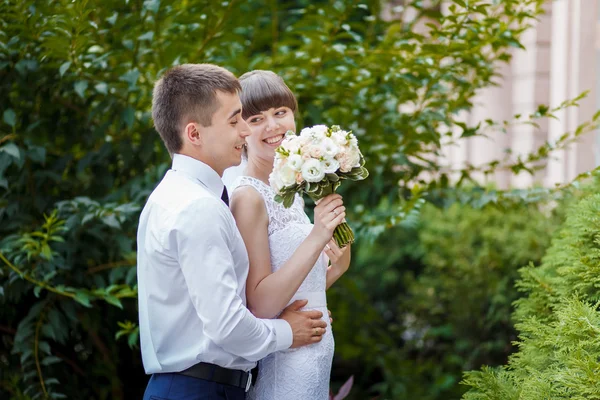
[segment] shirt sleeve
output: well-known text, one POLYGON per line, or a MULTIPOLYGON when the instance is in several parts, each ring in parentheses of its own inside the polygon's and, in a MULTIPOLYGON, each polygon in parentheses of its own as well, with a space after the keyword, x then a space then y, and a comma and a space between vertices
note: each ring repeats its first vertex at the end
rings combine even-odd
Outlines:
POLYGON ((247 309, 238 293, 239 285, 235 269, 235 265, 230 247, 230 240, 234 237, 231 217, 218 199, 207 198, 195 201, 179 214, 174 229, 179 263, 183 273, 191 299, 198 315, 203 324, 203 333, 216 344, 231 354, 242 357, 250 361, 258 361, 273 352, 289 348, 293 341, 291 326, 285 320, 266 320, 257 318, 247 309))

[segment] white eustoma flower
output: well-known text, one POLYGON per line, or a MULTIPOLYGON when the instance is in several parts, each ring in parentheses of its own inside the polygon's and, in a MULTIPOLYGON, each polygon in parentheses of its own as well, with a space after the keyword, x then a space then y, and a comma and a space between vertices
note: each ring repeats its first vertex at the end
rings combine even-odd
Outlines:
POLYGON ((358 141, 354 134, 350 134, 350 142, 351 146, 357 147, 358 149, 358 141))
POLYGON ((296 174, 294 170, 288 164, 283 166, 282 167, 278 172, 279 178, 284 187, 293 186, 296 182, 296 174))
POLYGON ((319 160, 314 159, 306 160, 302 166, 302 175, 305 181, 310 182, 319 182, 323 179, 325 175, 324 168, 322 164, 319 160))
POLYGON ((311 129, 313 137, 321 139, 320 138, 326 137, 325 136, 328 130, 328 127, 324 125, 316 125, 311 128, 311 129))
POLYGON ((298 137, 296 136, 292 136, 290 135, 285 138, 282 142, 281 146, 289 152, 292 153, 296 153, 300 148, 300 142, 298 137))
POLYGON ((322 150, 323 155, 326 157, 332 158, 336 156, 340 149, 339 148, 334 142, 334 141, 327 137, 321 140, 320 146, 322 150))
POLYGON ((301 130, 300 135, 302 137, 309 138, 313 140, 317 140, 317 141, 325 137, 326 134, 328 129, 325 125, 316 125, 314 126, 305 128, 301 130))
POLYGON ((281 193, 281 189, 285 186, 281 180, 277 171, 274 170, 270 175, 269 178, 269 182, 272 188, 276 194, 280 194, 281 193))
POLYGON ((312 138, 309 136, 302 136, 298 137, 298 143, 300 147, 301 148, 302 148, 308 145, 312 142, 312 138))
POLYGON ((288 165, 292 170, 297 171, 301 171, 301 168, 304 162, 301 155, 297 154, 293 154, 288 157, 288 165))
POLYGON ((343 131, 335 131, 337 132, 333 132, 331 138, 334 142, 336 144, 339 146, 343 146, 347 145, 346 133, 343 131))
POLYGON ((334 158, 327 158, 322 161, 322 163, 324 167, 324 172, 327 174, 334 173, 339 169, 340 165, 338 161, 334 158))

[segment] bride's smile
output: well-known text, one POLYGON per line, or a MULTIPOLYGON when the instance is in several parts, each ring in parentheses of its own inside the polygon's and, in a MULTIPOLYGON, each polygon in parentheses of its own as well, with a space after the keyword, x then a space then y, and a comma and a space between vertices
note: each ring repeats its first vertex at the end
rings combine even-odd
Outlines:
POLYGON ((276 147, 280 145, 283 140, 285 136, 284 134, 278 134, 280 135, 272 136, 263 140, 263 142, 276 147))

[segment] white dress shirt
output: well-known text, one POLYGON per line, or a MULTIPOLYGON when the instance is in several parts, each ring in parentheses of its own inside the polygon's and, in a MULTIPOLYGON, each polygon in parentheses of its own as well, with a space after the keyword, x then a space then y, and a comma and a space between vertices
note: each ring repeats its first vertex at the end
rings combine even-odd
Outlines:
POLYGON ((245 287, 249 264, 246 248, 229 209, 221 199, 223 184, 218 174, 206 164, 186 156, 174 154, 172 167, 150 196, 141 214, 137 236, 139 319, 142 358, 146 373, 179 372, 199 362, 213 363, 223 367, 248 371, 253 368, 258 360, 273 352, 289 348, 293 339, 290 325, 285 320, 268 320, 255 318, 246 307, 245 287))

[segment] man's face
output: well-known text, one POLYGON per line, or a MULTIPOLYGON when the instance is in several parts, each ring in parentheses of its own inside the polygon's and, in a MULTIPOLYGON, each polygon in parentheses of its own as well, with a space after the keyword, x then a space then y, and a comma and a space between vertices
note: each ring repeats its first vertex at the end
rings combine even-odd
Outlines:
POLYGON ((224 170, 232 166, 239 165, 241 161, 242 149, 245 142, 245 138, 250 134, 250 130, 247 124, 242 118, 241 113, 242 107, 240 99, 238 94, 225 93, 218 91, 216 97, 219 106, 212 117, 212 122, 211 126, 207 127, 200 126, 199 128, 202 133, 202 150, 203 160, 217 172, 222 176, 224 170))

